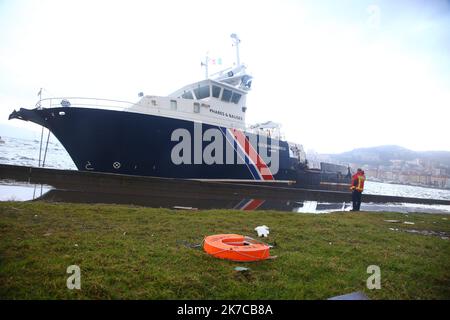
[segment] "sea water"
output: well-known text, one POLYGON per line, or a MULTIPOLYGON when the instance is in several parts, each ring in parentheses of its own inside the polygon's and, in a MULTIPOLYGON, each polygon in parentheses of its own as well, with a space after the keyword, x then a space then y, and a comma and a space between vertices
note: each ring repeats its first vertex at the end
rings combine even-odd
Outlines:
MULTIPOLYGON (((0 163, 25 166, 39 166, 39 156, 41 144, 39 140, 28 140, 1 136, 4 143, 0 143, 0 163)), ((44 133, 44 137, 42 142, 41 157, 40 163, 42 167, 45 155, 45 161, 44 166, 50 168, 76 170, 76 167, 66 150, 56 138, 51 135, 48 143, 47 152, 45 153, 47 142, 47 133, 44 133)))

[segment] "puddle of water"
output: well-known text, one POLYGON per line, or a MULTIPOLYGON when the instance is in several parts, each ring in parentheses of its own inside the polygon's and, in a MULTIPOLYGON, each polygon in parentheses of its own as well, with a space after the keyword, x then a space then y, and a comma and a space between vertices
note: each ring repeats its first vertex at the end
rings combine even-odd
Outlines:
POLYGON ((429 236, 433 236, 441 238, 443 240, 449 240, 450 234, 446 232, 442 231, 424 230, 409 229, 389 228, 389 230, 394 231, 404 232, 409 233, 420 235, 429 236))
POLYGON ((44 194, 49 191, 52 187, 44 185, 32 185, 28 184, 18 185, 4 184, 0 184, 0 201, 27 201, 32 200, 44 194))
POLYGON ((450 214, 450 206, 446 205, 427 205, 423 204, 401 203, 388 203, 384 204, 372 203, 361 203, 361 210, 364 211, 378 212, 381 211, 395 212, 406 213, 439 213, 450 214))
POLYGON ((301 213, 316 213, 318 214, 323 213, 327 213, 341 211, 350 211, 352 207, 350 203, 322 203, 315 201, 304 201, 302 202, 297 202, 300 206, 297 208, 295 208, 294 212, 301 213))
POLYGON ((441 231, 424 230, 408 229, 404 229, 406 230, 402 230, 402 231, 410 233, 425 235, 430 236, 437 236, 443 238, 447 238, 448 240, 449 235, 448 233, 441 231))

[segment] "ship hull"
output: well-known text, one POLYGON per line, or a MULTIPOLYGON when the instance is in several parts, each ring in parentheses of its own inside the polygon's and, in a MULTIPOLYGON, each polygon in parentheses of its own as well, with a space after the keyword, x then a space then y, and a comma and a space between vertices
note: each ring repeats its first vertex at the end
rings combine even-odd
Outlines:
MULTIPOLYGON (((251 156, 239 159, 238 141, 227 141, 226 132, 227 128, 206 124, 200 124, 184 120, 131 112, 97 109, 68 107, 64 108, 36 109, 32 110, 20 109, 21 120, 28 120, 39 124, 49 129, 63 145, 79 170, 171 178, 262 181, 295 181, 296 173, 290 162, 287 143, 283 141, 276 141, 278 146, 278 170, 272 174, 273 179, 265 179, 256 166, 252 165, 251 156), (222 163, 205 164, 204 159, 195 159, 195 143, 199 143, 198 148, 203 151, 212 141, 203 141, 202 137, 208 129, 214 129, 220 131, 223 137, 222 163), (180 129, 192 136, 190 163, 175 164, 173 160, 173 150, 181 141, 173 138, 174 131, 180 129), (227 144, 233 144, 233 163, 226 163, 227 144), (200 130, 200 142, 196 136, 195 130, 200 130)), ((249 141, 253 148, 257 151, 261 137, 258 137, 256 145, 249 141)), ((270 145, 274 142, 269 138, 265 143, 270 145)), ((253 134, 245 133, 247 137, 253 134)))
POLYGON ((140 113, 90 108, 60 107, 45 109, 23 109, 10 115, 10 119, 16 118, 36 123, 49 129, 65 148, 79 170, 156 177, 234 181, 274 184, 281 182, 293 187, 316 189, 347 190, 349 182, 347 178, 330 179, 319 172, 310 171, 296 159, 289 156, 289 144, 285 141, 272 139, 249 133, 209 124, 201 124, 190 121, 140 113), (211 129, 221 133, 220 150, 216 149, 212 154, 216 155, 217 151, 222 154, 221 161, 207 163, 202 157, 215 138, 205 139, 205 133, 211 129), (181 164, 174 160, 174 148, 179 147, 180 141, 174 133, 178 129, 188 134, 191 138, 187 152, 190 156, 184 158, 186 150, 180 153, 185 161, 181 164), (267 157, 272 161, 266 163, 263 157, 259 157, 262 150, 267 157), (239 136, 247 141, 247 145, 243 144, 239 136), (200 158, 194 154, 199 150, 201 154, 200 158), (261 150, 260 144, 267 147, 261 150), (232 156, 228 155, 231 149, 232 156))

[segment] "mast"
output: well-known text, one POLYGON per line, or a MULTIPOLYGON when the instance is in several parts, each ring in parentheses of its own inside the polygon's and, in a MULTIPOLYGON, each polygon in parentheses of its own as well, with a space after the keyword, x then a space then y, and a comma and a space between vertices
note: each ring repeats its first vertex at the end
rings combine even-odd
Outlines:
POLYGON ((202 60, 201 65, 203 67, 205 67, 205 79, 208 79, 209 77, 209 71, 208 69, 210 57, 209 59, 209 52, 207 52, 206 55, 204 63, 202 60))
POLYGON ((240 65, 239 45, 240 41, 241 41, 237 35, 237 34, 234 33, 230 35, 233 40, 233 46, 237 47, 236 48, 236 67, 239 67, 240 65))

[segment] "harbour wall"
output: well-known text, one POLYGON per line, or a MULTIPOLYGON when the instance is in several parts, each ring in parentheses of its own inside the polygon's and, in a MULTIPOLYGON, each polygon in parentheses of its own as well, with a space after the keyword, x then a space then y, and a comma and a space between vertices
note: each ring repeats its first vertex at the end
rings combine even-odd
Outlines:
MULTIPOLYGON (((169 197, 173 193, 187 198, 204 199, 227 199, 234 198, 238 199, 247 198, 271 200, 304 200, 326 202, 351 202, 351 192, 302 189, 294 188, 287 186, 271 186, 191 180, 126 175, 86 171, 64 170, 34 167, 0 164, 0 179, 37 184, 45 184, 61 190, 68 189, 75 191, 105 193, 128 196, 163 195, 169 197)), ((450 205, 450 200, 417 198, 380 195, 364 194, 363 202, 384 203, 405 203, 450 205)))

